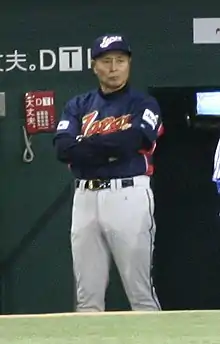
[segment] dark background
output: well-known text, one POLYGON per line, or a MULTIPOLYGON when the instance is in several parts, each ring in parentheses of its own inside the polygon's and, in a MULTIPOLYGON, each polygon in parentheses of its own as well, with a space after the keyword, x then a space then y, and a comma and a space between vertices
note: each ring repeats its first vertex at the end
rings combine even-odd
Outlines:
MULTIPOLYGON (((0 72, 0 92, 6 92, 6 118, 0 119, 0 249, 1 313, 25 313, 66 312, 74 309, 74 287, 69 237, 73 182, 67 169, 56 161, 52 145, 52 134, 34 135, 32 142, 35 158, 31 164, 22 163, 24 144, 22 128, 24 122, 23 97, 26 91, 42 89, 55 89, 57 118, 65 102, 72 96, 96 86, 96 80, 87 66, 86 51, 95 37, 106 32, 123 32, 130 39, 133 52, 132 84, 141 90, 148 91, 156 96, 161 106, 166 133, 159 143, 155 158, 156 169, 155 178, 156 214, 157 228, 154 275, 159 298, 164 309, 209 309, 220 308, 220 238, 218 210, 218 197, 214 185, 211 181, 214 151, 220 134, 208 127, 197 129, 186 124, 186 112, 193 114, 193 94, 197 89, 219 87, 219 45, 193 45, 192 34, 192 17, 214 17, 220 8, 219 0, 204 4, 197 0, 192 4, 178 4, 171 0, 165 2, 149 0, 145 5, 140 1, 126 4, 126 16, 124 6, 115 6, 114 0, 110 4, 97 1, 95 7, 84 0, 80 2, 63 1, 61 7, 44 2, 33 5, 21 1, 14 12, 7 3, 0 11, 0 54, 10 54, 16 49, 27 54, 29 61, 38 64, 38 49, 50 49, 56 51, 61 46, 83 46, 83 72, 59 72, 57 66, 49 71, 23 72, 15 69, 10 72, 0 72)), ((128 304, 114 264, 107 294, 107 309, 128 309, 128 304)))

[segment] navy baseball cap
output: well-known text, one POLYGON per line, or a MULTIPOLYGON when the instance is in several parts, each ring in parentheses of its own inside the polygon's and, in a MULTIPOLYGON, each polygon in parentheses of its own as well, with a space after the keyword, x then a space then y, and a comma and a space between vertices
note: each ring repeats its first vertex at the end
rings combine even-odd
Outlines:
POLYGON ((131 56, 131 49, 129 44, 124 36, 120 35, 107 34, 97 38, 94 42, 91 51, 91 58, 94 59, 99 56, 106 52, 112 51, 116 51, 118 50, 126 53, 131 56))

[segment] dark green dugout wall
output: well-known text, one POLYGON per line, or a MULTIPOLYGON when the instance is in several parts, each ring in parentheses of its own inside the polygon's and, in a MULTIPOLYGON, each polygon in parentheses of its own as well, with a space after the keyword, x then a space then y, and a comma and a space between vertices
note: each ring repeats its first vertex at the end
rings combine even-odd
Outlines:
MULTIPOLYGON (((159 295, 165 308, 213 307, 220 304, 219 286, 216 274, 220 263, 216 211, 216 194, 210 183, 211 165, 210 161, 217 138, 215 134, 193 133, 186 128, 181 103, 183 99, 182 86, 187 96, 187 87, 219 85, 219 45, 193 45, 192 26, 193 17, 214 17, 220 9, 219 0, 206 3, 197 0, 192 4, 178 4, 172 0, 128 3, 124 6, 115 1, 104 3, 99 1, 93 6, 87 1, 75 2, 67 1, 58 6, 39 2, 31 5, 27 2, 19 2, 16 9, 6 4, 0 10, 0 70, 9 67, 6 58, 16 50, 26 55, 25 67, 35 63, 36 71, 22 71, 15 69, 7 72, 0 71, 0 92, 6 92, 6 118, 0 118, 0 214, 1 313, 34 313, 71 311, 74 307, 74 295, 69 238, 69 234, 73 185, 71 176, 65 167, 56 162, 52 145, 52 134, 35 135, 31 142, 36 157, 30 165, 22 162, 24 143, 22 128, 24 123, 23 94, 30 90, 55 90, 57 119, 65 102, 71 97, 96 86, 96 81, 87 65, 87 50, 96 36, 108 32, 122 32, 129 38, 133 51, 132 83, 143 91, 150 87, 160 102, 167 131, 166 137, 161 141, 156 158, 157 169, 156 182, 158 235, 155 274, 159 295), (59 72, 59 47, 82 47, 83 71, 59 72), (49 71, 39 69, 39 50, 53 50, 56 56, 56 65, 49 71), (197 296, 197 282, 191 277, 196 276, 195 271, 204 273, 205 296, 197 296), (195 164, 195 155, 201 157, 200 165, 195 164), (210 292, 208 278, 216 287, 210 292), (201 172, 197 175, 198 165, 201 172)), ((107 309, 127 309, 127 303, 114 268, 107 296, 107 309)))

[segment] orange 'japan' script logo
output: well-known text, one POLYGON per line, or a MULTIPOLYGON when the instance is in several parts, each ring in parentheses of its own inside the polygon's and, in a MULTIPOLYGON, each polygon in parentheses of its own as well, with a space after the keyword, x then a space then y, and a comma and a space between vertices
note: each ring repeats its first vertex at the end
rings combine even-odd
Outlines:
POLYGON ((117 131, 126 129, 131 126, 130 121, 131 115, 123 115, 119 117, 116 118, 112 116, 105 118, 101 120, 96 120, 96 119, 98 115, 98 111, 95 111, 91 113, 84 116, 82 120, 82 135, 86 136, 90 136, 96 134, 105 134, 115 132, 117 131))

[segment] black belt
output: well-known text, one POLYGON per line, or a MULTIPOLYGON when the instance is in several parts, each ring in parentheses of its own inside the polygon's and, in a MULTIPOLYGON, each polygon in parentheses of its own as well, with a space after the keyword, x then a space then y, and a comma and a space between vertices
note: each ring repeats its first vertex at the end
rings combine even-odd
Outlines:
MULTIPOLYGON (((85 189, 94 190, 92 191, 105 189, 111 187, 111 182, 110 180, 106 180, 95 179, 91 180, 87 180, 84 186, 85 189)), ((134 186, 134 182, 133 178, 127 178, 125 179, 121 179, 121 186, 122 188, 134 186)), ((75 183, 76 187, 77 188, 78 188, 80 184, 80 180, 78 178, 75 183)))

